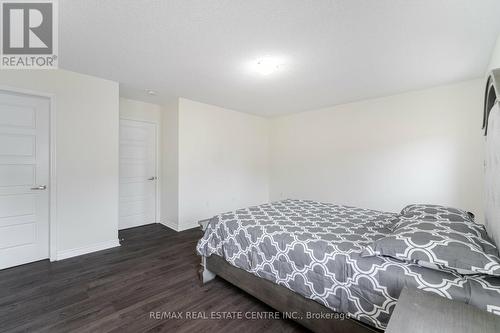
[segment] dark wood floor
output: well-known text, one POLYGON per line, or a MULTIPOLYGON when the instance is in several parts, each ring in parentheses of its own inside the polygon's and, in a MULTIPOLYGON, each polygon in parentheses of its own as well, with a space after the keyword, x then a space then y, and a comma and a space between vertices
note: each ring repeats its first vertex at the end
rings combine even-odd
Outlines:
POLYGON ((0 271, 0 332, 76 332, 143 332, 148 331, 167 332, 302 332, 306 330, 289 320, 264 320, 164 319, 158 320, 150 318, 150 312, 181 312, 185 318, 185 312, 200 312, 208 315, 212 312, 265 312, 273 310, 256 299, 218 278, 204 286, 200 285, 197 275, 199 258, 195 253, 196 242, 201 236, 201 231, 194 229, 178 233, 158 224, 120 231, 121 247, 53 263, 42 261, 0 271))

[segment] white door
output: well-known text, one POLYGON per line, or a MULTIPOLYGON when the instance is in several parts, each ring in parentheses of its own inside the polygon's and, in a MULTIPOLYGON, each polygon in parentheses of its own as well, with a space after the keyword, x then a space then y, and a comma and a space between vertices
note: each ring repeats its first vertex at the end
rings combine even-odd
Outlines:
POLYGON ((20 94, 12 93, 0 90, 0 269, 49 258, 49 116, 50 100, 43 98, 20 94))
POLYGON ((156 222, 156 185, 157 181, 156 170, 156 125, 151 123, 121 119, 120 122, 120 196, 119 229, 129 228, 156 222))

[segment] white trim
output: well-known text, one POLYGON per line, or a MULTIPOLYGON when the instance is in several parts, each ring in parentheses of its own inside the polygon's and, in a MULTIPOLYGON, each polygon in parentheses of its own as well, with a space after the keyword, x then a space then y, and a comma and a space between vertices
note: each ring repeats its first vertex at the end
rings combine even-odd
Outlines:
POLYGON ((160 123, 156 121, 151 121, 143 120, 132 117, 124 117, 120 116, 119 119, 120 120, 132 121, 146 123, 155 125, 155 148, 156 152, 155 161, 155 177, 157 177, 156 181, 155 190, 156 201, 155 204, 155 223, 161 223, 161 214, 160 210, 161 204, 161 191, 160 187, 161 181, 160 169, 161 171, 160 160, 160 154, 161 154, 159 142, 160 142, 160 133, 159 129, 160 123))
POLYGON ((197 222, 193 224, 189 224, 179 225, 176 230, 180 232, 181 231, 183 231, 199 227, 198 223, 197 222))
POLYGON ((173 222, 164 220, 161 220, 159 223, 177 232, 179 231, 178 228, 177 224, 173 222))
POLYGON ((49 257, 50 261, 55 261, 57 257, 57 244, 58 226, 56 222, 57 220, 57 208, 56 204, 57 192, 57 185, 56 181, 57 177, 56 168, 56 119, 56 96, 52 95, 50 98, 50 147, 50 172, 49 213, 50 235, 49 233, 50 242, 49 257))
POLYGON ((56 192, 57 187, 56 176, 56 94, 15 87, 3 85, 0 85, 0 90, 21 94, 45 98, 48 98, 50 103, 49 110, 49 155, 50 153, 49 162, 49 211, 49 258, 51 262, 57 260, 57 207, 56 203, 57 199, 56 192))
POLYGON ((74 257, 91 253, 108 249, 118 247, 120 246, 119 239, 112 240, 98 243, 90 245, 68 250, 59 251, 57 254, 57 260, 62 260, 74 257))

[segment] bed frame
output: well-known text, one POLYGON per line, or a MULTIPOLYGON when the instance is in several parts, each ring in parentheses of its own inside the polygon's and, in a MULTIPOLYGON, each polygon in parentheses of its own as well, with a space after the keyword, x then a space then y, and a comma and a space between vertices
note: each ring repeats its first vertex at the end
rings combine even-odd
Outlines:
POLYGON ((383 332, 358 321, 350 318, 343 314, 337 313, 315 301, 306 298, 284 287, 233 266, 219 256, 212 254, 209 258, 203 257, 200 275, 203 283, 206 283, 218 276, 243 290, 286 316, 304 326, 314 332, 321 333, 364 333, 383 332), (332 319, 307 319, 306 314, 308 312, 317 315, 323 314, 326 318, 332 319))

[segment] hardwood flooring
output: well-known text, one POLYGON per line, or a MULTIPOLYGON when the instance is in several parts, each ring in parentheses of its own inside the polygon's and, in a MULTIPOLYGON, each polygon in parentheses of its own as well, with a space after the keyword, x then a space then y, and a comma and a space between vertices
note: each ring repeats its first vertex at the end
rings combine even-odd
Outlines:
POLYGON ((158 224, 120 231, 121 247, 52 263, 46 260, 0 271, 0 332, 241 332, 305 332, 304 328, 289 320, 278 319, 256 320, 245 318, 252 312, 274 312, 268 306, 226 282, 218 278, 204 286, 200 284, 197 274, 200 260, 195 251, 196 242, 201 236, 201 231, 193 229, 178 233, 158 224), (192 317, 213 314, 223 315, 227 312, 240 312, 244 315, 244 319, 186 319, 188 311, 192 317), (152 313, 156 316, 170 316, 170 318, 151 319, 152 313))

